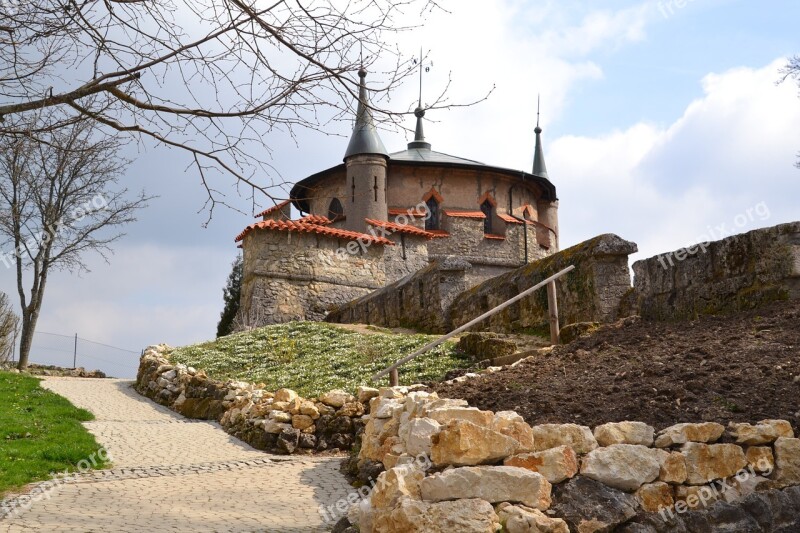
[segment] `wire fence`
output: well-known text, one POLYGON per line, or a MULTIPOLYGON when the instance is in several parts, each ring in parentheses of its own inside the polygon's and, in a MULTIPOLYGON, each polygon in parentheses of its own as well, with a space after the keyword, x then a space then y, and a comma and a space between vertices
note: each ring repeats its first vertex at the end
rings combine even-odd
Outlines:
MULTIPOLYGON (((78 334, 68 335, 39 331, 35 331, 30 352, 30 362, 45 365, 53 365, 66 368, 72 368, 83 367, 89 369, 98 369, 118 375, 122 369, 126 375, 130 369, 137 366, 141 350, 132 350, 82 338, 78 334)), ((15 350, 14 358, 16 359, 18 352, 18 345, 15 350)))

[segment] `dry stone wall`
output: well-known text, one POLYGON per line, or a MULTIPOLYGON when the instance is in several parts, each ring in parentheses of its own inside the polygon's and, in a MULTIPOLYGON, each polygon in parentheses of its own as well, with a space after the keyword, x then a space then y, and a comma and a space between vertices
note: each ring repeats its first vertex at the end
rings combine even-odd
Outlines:
POLYGON ((800 442, 787 421, 767 420, 755 423, 731 423, 727 428, 715 423, 679 424, 659 431, 641 422, 606 423, 593 429, 575 424, 548 424, 531 427, 514 411, 493 413, 466 406, 466 401, 439 398, 436 394, 395 388, 383 388, 371 401, 357 461, 362 470, 380 473, 369 496, 352 506, 340 530, 355 524, 361 533, 458 532, 493 532, 502 526, 508 533, 539 532, 625 532, 629 533, 755 531, 770 532, 800 531, 800 442))
POLYGON ((353 446, 357 432, 363 427, 362 417, 369 399, 378 394, 378 389, 360 388, 357 397, 341 390, 334 390, 314 398, 302 398, 296 392, 285 388, 274 392, 266 391, 262 386, 240 381, 219 382, 208 378, 204 371, 178 364, 172 364, 165 355, 170 349, 166 344, 147 347, 141 359, 135 386, 139 393, 189 418, 219 421, 224 430, 256 448, 280 454, 323 452, 334 450, 348 451, 353 446))
POLYGON ((641 316, 650 319, 690 319, 699 315, 753 308, 765 302, 800 298, 800 222, 792 222, 678 250, 639 261, 633 264, 635 293, 641 316))

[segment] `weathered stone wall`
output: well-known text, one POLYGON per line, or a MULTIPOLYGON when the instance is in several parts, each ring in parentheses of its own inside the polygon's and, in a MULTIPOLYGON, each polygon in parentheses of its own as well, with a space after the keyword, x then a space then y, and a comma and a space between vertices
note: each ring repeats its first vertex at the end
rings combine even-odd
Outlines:
POLYGON ((640 313, 643 317, 653 319, 685 319, 707 314, 751 308, 770 301, 800 298, 800 221, 765 228, 638 261, 633 265, 635 293, 640 313))
MULTIPOLYGON (((517 268, 525 263, 525 227, 520 224, 507 224, 501 221, 495 225, 496 233, 505 235, 505 240, 485 238, 483 220, 443 216, 443 229, 451 235, 446 238, 434 239, 428 243, 428 252, 430 257, 435 258, 454 256, 472 263, 474 267, 485 266, 502 267, 508 269, 517 268)), ((547 230, 536 230, 542 226, 528 224, 527 229, 529 262, 545 257, 551 253, 549 249, 540 247, 539 241, 550 243, 547 230)))
POLYGON ((258 231, 250 232, 245 238, 242 292, 237 323, 237 329, 298 320, 322 320, 328 311, 343 303, 359 298, 426 265, 426 250, 423 238, 406 236, 405 253, 398 234, 389 237, 398 244, 394 246, 374 245, 359 249, 357 254, 342 254, 336 252, 348 245, 349 241, 333 239, 311 233, 258 231))
POLYGON ((355 441, 356 435, 363 427, 362 417, 369 399, 378 395, 378 389, 359 388, 357 397, 340 390, 335 390, 310 399, 301 398, 291 389, 281 389, 273 393, 247 382, 235 381, 222 382, 209 379, 203 371, 170 362, 167 355, 171 348, 165 345, 149 346, 141 358, 135 388, 141 394, 189 418, 218 421, 225 431, 259 449, 281 454, 306 453, 329 451, 335 448, 344 451, 350 450, 355 441))
MULTIPOLYGON (((562 325, 578 322, 610 322, 619 318, 621 301, 631 290, 628 255, 636 251, 636 244, 607 233, 487 281, 469 290, 457 298, 452 305, 450 314, 453 328, 464 324, 570 265, 575 265, 575 269, 557 282, 559 316, 562 325)), ((480 329, 484 330, 505 332, 516 331, 546 331, 549 323, 546 292, 543 288, 530 297, 513 305, 481 323, 480 329)))
POLYGON ((547 424, 530 427, 515 411, 493 413, 470 407, 462 400, 446 399, 421 391, 405 392, 400 388, 383 388, 371 401, 358 457, 360 470, 378 476, 370 495, 351 507, 346 519, 362 533, 484 531, 533 532, 583 532, 662 533, 685 531, 720 533, 736 531, 787 532, 800 530, 800 443, 789 422, 780 420, 729 424, 728 428, 716 423, 677 424, 659 431, 647 424, 630 421, 604 424, 593 429, 575 424, 547 424))
POLYGON ((460 260, 448 259, 435 262, 414 274, 359 299, 340 306, 326 317, 326 321, 338 323, 361 323, 377 325, 385 327, 408 327, 429 332, 442 332, 446 330, 448 319, 448 308, 456 296, 468 288, 466 275, 470 268, 469 263, 460 260))
POLYGON ((427 246, 430 241, 424 237, 395 233, 387 237, 396 245, 383 247, 383 260, 385 276, 385 283, 392 283, 399 280, 424 268, 429 264, 427 250, 427 246))

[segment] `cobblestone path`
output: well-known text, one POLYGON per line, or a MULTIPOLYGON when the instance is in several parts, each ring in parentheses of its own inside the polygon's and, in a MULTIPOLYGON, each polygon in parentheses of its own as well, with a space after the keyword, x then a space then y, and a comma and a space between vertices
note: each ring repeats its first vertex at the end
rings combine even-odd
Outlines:
MULTIPOLYGON (((112 470, 87 472, 66 483, 59 484, 43 498, 0 520, 0 532, 44 531, 83 532, 259 532, 292 533, 326 531, 333 525, 324 523, 318 507, 334 505, 352 490, 338 470, 340 460, 327 458, 293 458, 270 455, 252 448, 228 435, 215 423, 189 420, 139 395, 131 387, 132 381, 110 379, 47 378, 42 385, 67 398, 74 404, 92 411, 97 419, 85 424, 113 458, 112 470)), ((7 506, 27 503, 22 499, 4 501, 7 506)))

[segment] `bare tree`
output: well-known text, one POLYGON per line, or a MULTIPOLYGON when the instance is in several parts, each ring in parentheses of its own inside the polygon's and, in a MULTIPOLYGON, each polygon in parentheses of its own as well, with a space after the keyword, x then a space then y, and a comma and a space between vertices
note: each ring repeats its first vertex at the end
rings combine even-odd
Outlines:
POLYGON ((107 259, 111 244, 123 235, 118 231, 121 226, 135 220, 135 212, 146 205, 148 198, 143 194, 129 194, 127 189, 113 190, 128 162, 117 156, 121 143, 120 138, 98 135, 91 121, 80 121, 50 132, 38 132, 36 139, 25 135, 7 135, 0 138, 0 235, 5 248, 0 256, 0 264, 15 269, 22 318, 18 369, 27 368, 32 339, 41 309, 48 276, 52 270, 89 271, 83 259, 88 252, 97 252, 107 259))
MULTIPOLYGON (((216 203, 225 203, 224 195, 214 184, 213 175, 230 174, 251 194, 261 190, 270 199, 270 186, 281 185, 269 163, 269 147, 263 145, 266 133, 277 132, 294 136, 296 128, 323 129, 330 121, 347 117, 358 92, 355 72, 362 66, 379 71, 380 85, 375 102, 387 101, 390 91, 415 71, 415 64, 392 45, 390 35, 408 28, 402 20, 415 19, 439 6, 435 0, 84 0, 9 0, 0 3, 0 117, 55 107, 65 111, 56 120, 38 125, 33 134, 49 131, 88 117, 109 128, 186 151, 208 194, 210 216, 216 203)), ((429 107, 449 107, 443 92, 429 107)), ((18 133, 14 126, 0 123, 0 133, 18 133)))
POLYGON ((19 323, 19 318, 14 311, 7 294, 0 292, 0 367, 11 359, 14 352, 19 323))
MULTIPOLYGON (((780 82, 783 82, 789 79, 793 80, 800 85, 800 55, 790 58, 786 66, 781 71, 781 77, 780 82)), ((798 154, 798 161, 795 165, 800 169, 800 154, 798 154)))

